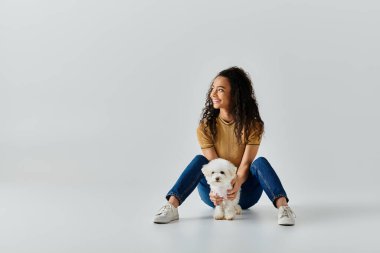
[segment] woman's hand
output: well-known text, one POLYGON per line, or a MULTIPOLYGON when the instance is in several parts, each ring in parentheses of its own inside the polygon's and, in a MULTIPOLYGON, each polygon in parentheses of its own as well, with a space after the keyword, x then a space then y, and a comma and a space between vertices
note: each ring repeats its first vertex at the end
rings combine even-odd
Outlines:
POLYGON ((212 192, 210 192, 209 197, 210 195, 210 199, 214 204, 216 206, 221 204, 223 200, 223 197, 221 197, 216 194, 212 192))
POLYGON ((244 183, 243 178, 242 178, 238 175, 237 174, 235 178, 231 180, 231 185, 234 187, 230 190, 227 190, 227 199, 231 200, 235 199, 237 194, 240 189, 242 184, 244 183))

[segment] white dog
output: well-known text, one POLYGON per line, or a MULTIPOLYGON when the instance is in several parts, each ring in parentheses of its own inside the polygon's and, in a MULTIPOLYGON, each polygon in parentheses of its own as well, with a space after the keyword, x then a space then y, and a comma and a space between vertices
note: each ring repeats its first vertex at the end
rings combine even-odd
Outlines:
POLYGON ((220 158, 216 159, 212 160, 207 164, 202 166, 202 173, 204 174, 208 184, 209 184, 212 192, 223 198, 223 202, 219 205, 215 207, 214 219, 219 220, 223 219, 232 220, 235 216, 235 214, 241 214, 241 208, 238 204, 240 196, 240 189, 234 200, 227 200, 227 190, 232 189, 231 181, 236 175, 237 168, 232 163, 227 160, 220 158))

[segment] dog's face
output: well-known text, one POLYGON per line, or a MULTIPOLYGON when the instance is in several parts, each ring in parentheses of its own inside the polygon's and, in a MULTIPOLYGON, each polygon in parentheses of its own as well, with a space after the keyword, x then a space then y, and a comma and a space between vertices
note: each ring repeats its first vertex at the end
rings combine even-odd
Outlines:
POLYGON ((229 185, 232 179, 235 177, 237 168, 230 162, 224 159, 218 158, 211 161, 207 164, 203 166, 202 171, 203 175, 204 174, 208 184, 217 186, 220 185, 229 185))

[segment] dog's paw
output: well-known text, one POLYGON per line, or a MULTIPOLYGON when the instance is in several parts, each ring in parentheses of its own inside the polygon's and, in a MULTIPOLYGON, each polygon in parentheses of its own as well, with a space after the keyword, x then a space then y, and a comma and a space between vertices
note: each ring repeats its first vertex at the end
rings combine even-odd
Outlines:
POLYGON ((224 216, 226 220, 230 220, 234 219, 235 215, 235 211, 236 212, 234 207, 233 206, 229 207, 229 208, 225 210, 225 214, 224 216))
POLYGON ((236 205, 235 208, 235 210, 236 214, 240 215, 242 213, 242 209, 241 209, 240 205, 236 205))
POLYGON ((223 220, 224 218, 224 214, 222 213, 214 213, 214 219, 217 220, 223 220))
POLYGON ((224 212, 220 210, 216 209, 214 213, 214 219, 216 220, 220 220, 224 219, 224 212))
POLYGON ((214 219, 219 220, 225 219, 224 218, 224 212, 223 208, 219 205, 215 207, 214 214, 214 219))
POLYGON ((225 213, 225 219, 228 220, 233 220, 235 216, 235 215, 231 213, 227 213, 226 215, 225 213))

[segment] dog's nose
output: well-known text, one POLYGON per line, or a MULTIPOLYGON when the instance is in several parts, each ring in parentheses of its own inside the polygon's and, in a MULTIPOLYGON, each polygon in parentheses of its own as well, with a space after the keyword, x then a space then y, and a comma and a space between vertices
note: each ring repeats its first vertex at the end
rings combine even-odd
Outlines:
POLYGON ((221 179, 218 177, 216 177, 215 180, 218 181, 221 179))

